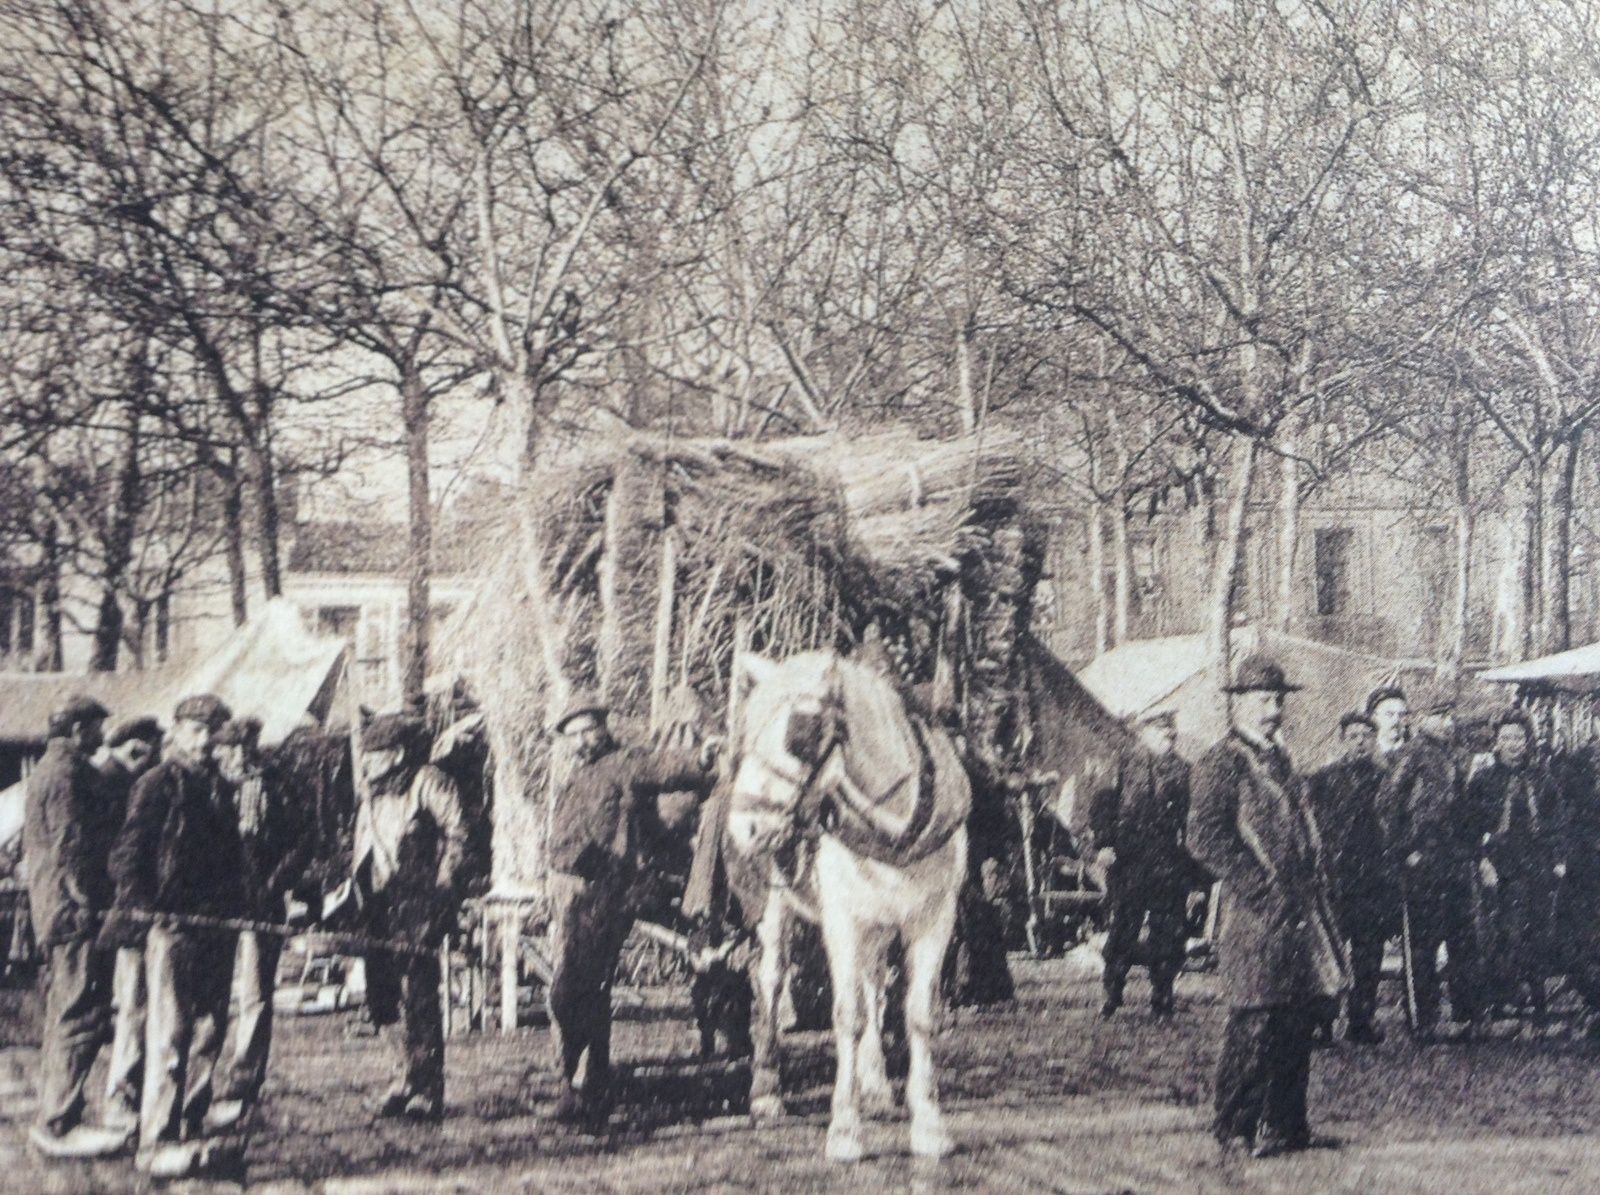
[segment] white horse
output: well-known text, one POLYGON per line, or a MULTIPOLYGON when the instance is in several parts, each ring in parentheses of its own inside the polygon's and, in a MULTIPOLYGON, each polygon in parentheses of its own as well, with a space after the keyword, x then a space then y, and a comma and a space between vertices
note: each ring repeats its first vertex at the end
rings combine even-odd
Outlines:
POLYGON ((743 706, 726 840, 736 856, 764 871, 768 883, 757 926, 762 955, 756 979, 756 1026, 750 1110, 757 1119, 781 1114, 777 1002, 785 968, 786 921, 796 915, 820 925, 832 980, 837 1069, 825 1152, 830 1159, 853 1162, 861 1157, 861 1104, 876 1112, 893 1107, 881 1038, 888 949, 897 935, 903 944, 906 979, 905 1016, 910 1065, 906 1091, 913 1154, 940 1158, 953 1148, 939 1108, 932 1050, 939 982, 966 868, 970 784, 948 735, 911 717, 894 686, 870 668, 825 652, 805 652, 779 662, 754 655, 742 656, 745 677, 754 683, 743 706))

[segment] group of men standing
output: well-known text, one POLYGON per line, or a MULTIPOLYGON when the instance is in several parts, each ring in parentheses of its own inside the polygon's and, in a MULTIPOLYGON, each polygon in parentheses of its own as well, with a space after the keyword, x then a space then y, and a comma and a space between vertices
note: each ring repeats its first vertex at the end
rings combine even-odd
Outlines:
POLYGON ((83 1157, 118 1152, 137 1135, 141 1165, 157 1172, 176 1163, 170 1148, 199 1138, 213 1103, 213 1081, 226 1027, 236 953, 243 994, 226 1094, 237 1115, 259 1094, 271 1034, 271 989, 277 949, 250 933, 220 932, 215 926, 240 918, 282 919, 285 897, 304 863, 306 846, 285 809, 273 806, 257 747, 260 723, 235 719, 218 697, 202 694, 179 701, 166 735, 152 718, 130 720, 103 734, 109 711, 89 698, 71 698, 50 718, 46 751, 28 781, 24 839, 31 913, 37 938, 48 953, 48 982, 40 1067, 40 1110, 30 1139, 46 1157, 83 1157), (109 1035, 112 1049, 101 1125, 84 1124, 88 1073, 109 1035))
MULTIPOLYGON (((219 698, 203 693, 177 703, 166 735, 154 718, 130 720, 103 735, 109 711, 89 698, 72 698, 50 718, 46 751, 27 782, 24 853, 35 934, 48 953, 46 1006, 40 1060, 40 1109, 30 1140, 48 1158, 82 1158, 118 1154, 136 1141, 136 1166, 157 1176, 176 1177, 206 1168, 220 1139, 257 1104, 268 1069, 275 979, 298 885, 317 844, 305 794, 259 750, 260 722, 235 718, 219 698), (109 1036, 111 1056, 100 1124, 85 1124, 88 1073, 109 1036), (217 1071, 236 988, 232 1052, 217 1100, 217 1071)), ((396 1082, 372 1107, 374 1114, 435 1121, 443 1110, 443 1043, 438 946, 454 918, 467 829, 458 786, 429 760, 430 738, 421 719, 395 713, 374 719, 363 731, 360 761, 369 792, 357 823, 354 875, 367 938, 375 947, 366 964, 373 1019, 395 1044, 396 1082)))
MULTIPOLYGON (((1220 1145, 1262 1157, 1313 1146, 1305 1102, 1312 1050, 1319 1039, 1330 1040, 1342 1001, 1346 1041, 1372 1045, 1384 1037, 1375 1022, 1385 942, 1401 939, 1405 1024, 1421 1045, 1438 1039, 1443 987, 1448 989, 1454 1040, 1479 1034, 1496 1005, 1528 992, 1537 1018, 1544 1014, 1544 979, 1553 967, 1556 896, 1576 861, 1569 797, 1534 756, 1534 733, 1525 713, 1509 709, 1492 722, 1492 752, 1475 756, 1457 739, 1454 692, 1444 685, 1426 685, 1412 704, 1399 686, 1381 687, 1339 722, 1339 758, 1309 775, 1298 774, 1280 738, 1285 699, 1299 689, 1270 657, 1254 656, 1242 662, 1226 687, 1231 729, 1191 768, 1175 753, 1175 715, 1158 707, 1139 720, 1137 738, 1091 796, 1090 830, 1108 881, 1103 1017, 1116 1014, 1143 930, 1155 1017, 1173 1014, 1173 981, 1183 961, 1186 899, 1196 889, 1220 882, 1219 974, 1230 1011, 1217 1073, 1214 1131, 1220 1145), (1444 977, 1436 967, 1441 944, 1449 963, 1444 977)), ((1561 964, 1595 1011, 1600 1011, 1600 973, 1570 957, 1561 964)))

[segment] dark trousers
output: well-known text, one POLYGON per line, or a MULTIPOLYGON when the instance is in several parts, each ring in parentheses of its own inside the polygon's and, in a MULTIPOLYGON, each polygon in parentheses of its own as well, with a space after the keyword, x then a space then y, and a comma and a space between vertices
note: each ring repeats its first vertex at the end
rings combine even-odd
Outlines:
POLYGON ((1285 1007, 1230 1009, 1216 1078, 1213 1132, 1220 1141, 1239 1138, 1254 1142, 1264 1140, 1292 1144, 1306 1141, 1310 1134, 1306 1108, 1313 1032, 1317 1018, 1317 1006, 1309 1002, 1285 1007))
POLYGON ((389 1091, 390 1096, 418 1097, 442 1109, 444 1094, 444 1039, 441 995, 442 973, 438 951, 415 954, 374 953, 366 958, 367 997, 372 1019, 389 1043, 394 1056, 397 1075, 389 1091))
POLYGON ((553 873, 547 881, 552 903, 553 972, 549 992, 549 1009, 563 1077, 569 1087, 575 1085, 580 1063, 587 1063, 582 1088, 585 1101, 599 1105, 610 1099, 611 990, 614 971, 632 922, 622 884, 605 881, 590 881, 563 873, 553 873))
POLYGON ((1138 961, 1144 961, 1149 969, 1153 1008, 1171 1008, 1173 985, 1185 959, 1185 907, 1187 894, 1182 885, 1152 881, 1140 876, 1114 873, 1108 879, 1107 903, 1109 911, 1108 933, 1103 952, 1105 965, 1103 983, 1107 1002, 1120 1005, 1128 971, 1138 961), (1139 935, 1147 917, 1149 929, 1143 960, 1139 959, 1139 935))
POLYGON ((49 951, 45 1017, 40 1055, 39 1123, 55 1134, 65 1133, 81 1121, 85 1103, 85 1083, 108 1029, 112 956, 96 949, 92 939, 54 945, 49 951))
POLYGON ((1348 1029, 1365 1029, 1372 1027, 1376 1012, 1384 946, 1388 935, 1384 926, 1369 923, 1355 926, 1348 937, 1352 984, 1346 1003, 1348 1029))
POLYGON ((1479 1019, 1479 955, 1472 913, 1472 892, 1464 865, 1458 868, 1410 869, 1406 875, 1405 911, 1409 921, 1409 966, 1416 1006, 1414 1029, 1427 1032, 1437 1025, 1440 1009, 1440 981, 1435 960, 1441 943, 1447 947, 1449 964, 1446 976, 1453 1020, 1468 1021, 1479 1019))

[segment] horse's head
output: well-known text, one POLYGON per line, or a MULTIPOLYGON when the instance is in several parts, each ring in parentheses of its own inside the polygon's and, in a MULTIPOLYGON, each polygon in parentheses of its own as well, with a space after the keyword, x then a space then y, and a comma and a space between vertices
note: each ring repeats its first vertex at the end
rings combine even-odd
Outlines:
POLYGON ((792 827, 811 797, 819 796, 823 773, 846 733, 838 657, 824 652, 805 652, 778 662, 752 653, 741 657, 743 674, 736 682, 751 685, 744 702, 736 749, 739 762, 734 778, 729 831, 736 849, 747 851, 769 845, 792 827))

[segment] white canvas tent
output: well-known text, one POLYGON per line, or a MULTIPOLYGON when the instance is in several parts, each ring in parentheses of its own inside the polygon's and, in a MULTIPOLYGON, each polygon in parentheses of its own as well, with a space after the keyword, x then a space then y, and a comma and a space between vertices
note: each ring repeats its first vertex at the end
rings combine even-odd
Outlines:
MULTIPOLYGON (((1227 731, 1227 712, 1219 668, 1200 635, 1131 641, 1097 657, 1078 673, 1078 678, 1111 713, 1130 719, 1157 707, 1172 709, 1176 716, 1181 752, 1192 759, 1227 731)), ((1242 627, 1232 634, 1233 660, 1260 649, 1276 657, 1292 681, 1304 687, 1286 703, 1283 736, 1291 754, 1302 769, 1320 766, 1329 756, 1341 714, 1362 706, 1368 694, 1380 684, 1409 684, 1435 674, 1431 661, 1394 659, 1362 653, 1269 630, 1242 627)))
MULTIPOLYGON (((94 697, 111 710, 114 719, 150 715, 168 724, 175 704, 184 694, 214 692, 239 716, 254 716, 263 722, 262 745, 275 746, 309 713, 321 720, 327 718, 343 669, 345 641, 317 635, 307 630, 297 606, 282 598, 271 601, 213 653, 189 668, 168 668, 139 672, 67 674, 0 674, 0 740, 42 749, 47 716, 68 694, 79 693, 94 697)), ((18 782, 0 792, 0 849, 11 843, 22 827, 25 784, 18 782)))
POLYGON ((1493 683, 1545 684, 1585 691, 1600 688, 1600 642, 1587 645, 1526 661, 1485 670, 1477 674, 1480 680, 1493 683))

